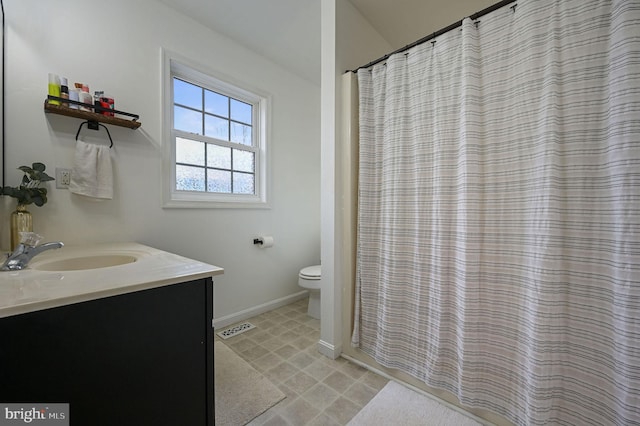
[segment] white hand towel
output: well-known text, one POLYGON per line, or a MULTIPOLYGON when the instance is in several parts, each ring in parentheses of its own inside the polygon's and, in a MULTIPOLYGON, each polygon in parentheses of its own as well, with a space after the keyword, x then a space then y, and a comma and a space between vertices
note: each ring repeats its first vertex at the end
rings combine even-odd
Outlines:
POLYGON ((74 161, 74 166, 72 170, 69 190, 73 193, 90 197, 105 199, 113 199, 113 182, 112 167, 109 147, 100 145, 90 144, 77 140, 74 161))

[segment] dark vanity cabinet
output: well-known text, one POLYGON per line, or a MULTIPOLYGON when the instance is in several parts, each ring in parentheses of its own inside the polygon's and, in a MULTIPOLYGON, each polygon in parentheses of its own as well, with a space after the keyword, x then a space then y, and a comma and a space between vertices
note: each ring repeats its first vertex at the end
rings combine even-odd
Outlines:
POLYGON ((0 403, 69 403, 70 424, 74 426, 214 425, 213 318, 212 278, 201 279, 23 314, 0 318, 0 403))

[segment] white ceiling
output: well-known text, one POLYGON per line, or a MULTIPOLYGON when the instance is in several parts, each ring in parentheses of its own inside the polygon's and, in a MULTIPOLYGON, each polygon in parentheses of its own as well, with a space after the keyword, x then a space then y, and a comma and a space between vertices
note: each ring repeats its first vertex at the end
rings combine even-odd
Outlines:
MULTIPOLYGON (((320 0, 157 0, 163 3, 281 65, 306 79, 319 85, 320 79, 320 0)), ((498 2, 497 0, 349 0, 395 50, 498 2)))
POLYGON ((356 8, 394 49, 398 49, 467 17, 492 5, 498 3, 498 0, 349 0, 356 8))

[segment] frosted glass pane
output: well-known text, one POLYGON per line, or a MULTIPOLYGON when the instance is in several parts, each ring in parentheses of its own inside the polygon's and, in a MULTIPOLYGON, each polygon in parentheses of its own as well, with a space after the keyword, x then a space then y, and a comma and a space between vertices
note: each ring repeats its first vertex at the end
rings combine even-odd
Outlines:
POLYGON ((219 94, 205 89, 205 112, 228 118, 229 114, 229 98, 225 96, 219 94))
POLYGON ((252 146, 252 128, 249 126, 237 123, 231 122, 231 141, 245 145, 252 146))
POLYGON ((180 138, 176 138, 176 162, 204 166, 205 160, 205 144, 201 142, 180 138))
POLYGON ((215 170, 207 169, 208 176, 207 189, 208 192, 225 193, 231 193, 231 171, 225 171, 215 170))
POLYGON ((237 194, 254 194, 254 175, 250 174, 234 172, 233 174, 234 184, 233 188, 234 188, 233 192, 237 194))
POLYGON ((252 152, 245 151, 234 149, 233 156, 233 170, 254 173, 254 153, 252 152))
POLYGON ((235 121, 239 121, 248 124, 252 124, 252 105, 233 99, 231 99, 231 105, 230 103, 231 111, 231 119, 235 121))
POLYGON ((227 170, 231 169, 231 148, 226 147, 222 147, 210 144, 207 144, 207 167, 222 168, 227 170))
POLYGON ((229 122, 228 120, 215 117, 207 115, 205 118, 205 135, 211 137, 227 141, 229 140, 229 122))
POLYGON ((183 105, 197 109, 202 111, 202 89, 195 85, 183 81, 176 78, 173 79, 174 85, 174 103, 183 105))
POLYGON ((176 189, 183 191, 205 191, 205 169, 202 168, 176 165, 176 189))
POLYGON ((181 107, 175 106, 174 109, 174 127, 175 129, 196 134, 202 134, 202 114, 198 112, 187 109, 181 107))

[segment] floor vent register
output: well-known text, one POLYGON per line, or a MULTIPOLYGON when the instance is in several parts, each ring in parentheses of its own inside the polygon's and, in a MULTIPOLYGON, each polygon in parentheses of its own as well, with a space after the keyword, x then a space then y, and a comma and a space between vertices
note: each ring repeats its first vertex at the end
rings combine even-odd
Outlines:
POLYGON ((249 322, 245 322, 234 326, 217 333, 218 336, 223 339, 227 339, 252 329, 256 327, 249 322))

